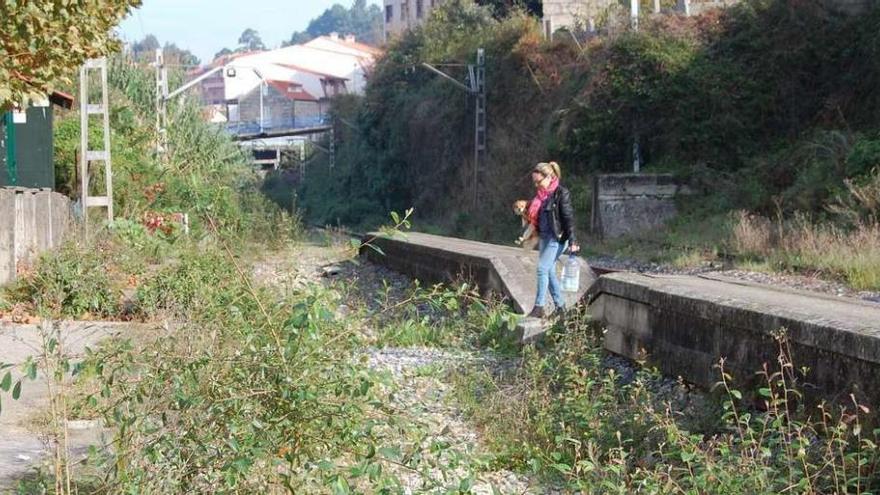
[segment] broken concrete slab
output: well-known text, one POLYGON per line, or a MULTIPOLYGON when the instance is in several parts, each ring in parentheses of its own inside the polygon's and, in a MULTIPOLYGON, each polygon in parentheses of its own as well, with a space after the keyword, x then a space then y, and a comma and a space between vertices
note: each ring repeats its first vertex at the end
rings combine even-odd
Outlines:
POLYGON ((516 327, 516 340, 522 344, 529 344, 537 342, 544 334, 550 325, 549 321, 538 318, 525 317, 520 319, 516 327))

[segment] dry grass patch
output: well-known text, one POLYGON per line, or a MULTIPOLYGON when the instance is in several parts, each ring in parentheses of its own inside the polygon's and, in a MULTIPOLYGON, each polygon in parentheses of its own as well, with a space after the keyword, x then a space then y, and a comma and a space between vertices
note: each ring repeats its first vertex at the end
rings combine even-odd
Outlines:
POLYGON ((772 221, 768 218, 740 211, 735 213, 734 226, 731 233, 731 244, 739 253, 748 258, 766 260, 773 266, 794 271, 817 271, 844 280, 855 289, 872 290, 880 289, 880 224, 872 220, 861 220, 848 228, 813 222, 806 216, 796 215, 793 219, 772 221))

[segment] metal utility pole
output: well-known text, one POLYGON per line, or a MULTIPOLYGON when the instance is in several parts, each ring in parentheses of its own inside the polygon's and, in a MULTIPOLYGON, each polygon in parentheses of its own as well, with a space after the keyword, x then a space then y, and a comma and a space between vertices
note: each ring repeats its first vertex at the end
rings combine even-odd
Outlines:
MULTIPOLYGON (((640 145, 638 133, 633 128, 633 143, 632 147, 633 169, 634 173, 639 173, 641 165, 640 158, 640 145)), ((631 29, 634 31, 638 31, 639 25, 638 26, 639 16, 639 0, 630 0, 631 8, 631 29)), ((655 0, 656 3, 659 0, 655 0)))
MULTIPOLYGON (((156 128, 158 137, 156 147, 157 153, 162 154, 166 152, 168 147, 167 128, 167 103, 172 99, 217 73, 224 70, 227 66, 219 66, 211 69, 173 91, 169 92, 168 72, 164 62, 163 49, 156 49, 154 65, 156 70, 156 128)), ((261 86, 265 82, 257 70, 253 69, 261 80, 261 86)), ((260 109, 262 114, 262 87, 261 88, 261 102, 260 109)), ((262 115, 260 125, 262 132, 262 115)))
POLYGON ((167 114, 168 86, 167 69, 164 64, 164 57, 162 48, 157 48, 155 60, 156 74, 156 107, 157 121, 156 125, 157 131, 157 143, 156 147, 157 153, 161 155, 167 151, 167 114))
POLYGON ((329 134, 329 144, 328 142, 329 150, 329 168, 332 169, 335 167, 336 159, 335 131, 332 127, 331 127, 329 134))
POLYGON ((633 158, 633 170, 635 173, 639 173, 641 164, 640 148, 639 137, 637 133, 634 133, 634 138, 632 150, 633 158))
POLYGON ((335 133, 332 128, 328 131, 329 137, 328 147, 326 148, 320 145, 313 141, 311 143, 313 147, 324 153, 328 156, 329 168, 332 169, 335 165, 336 160, 335 151, 335 133))
POLYGON ((473 204, 475 208, 478 203, 478 196, 480 172, 485 169, 485 165, 487 153, 487 91, 485 65, 485 54, 483 48, 478 48, 476 58, 476 64, 468 64, 469 85, 464 84, 437 68, 427 63, 423 63, 422 66, 448 80, 474 97, 475 105, 474 152, 473 187, 473 204))
POLYGON ((260 83, 259 96, 259 116, 260 120, 259 125, 259 131, 262 135, 264 131, 264 96, 267 90, 267 87, 265 81, 261 79, 260 83))
POLYGON ((81 174, 81 200, 83 209, 84 225, 85 234, 88 235, 88 212, 91 207, 106 207, 108 221, 113 221, 113 197, 109 113, 107 73, 107 62, 106 58, 87 60, 80 70, 80 108, 81 130, 80 154, 81 174), (89 191, 90 181, 90 162, 103 161, 105 166, 105 194, 101 196, 92 196, 89 191), (89 150, 89 119, 90 115, 101 115, 103 123, 103 149, 97 150, 89 150), (89 104, 89 84, 90 70, 96 70, 100 71, 101 91, 101 104, 89 104))
POLYGON ((484 169, 486 158, 486 131, 487 119, 485 73, 485 57, 483 48, 478 48, 477 53, 476 66, 473 71, 472 84, 475 97, 475 136, 474 140, 475 144, 474 151, 474 195, 473 199, 474 207, 478 205, 478 187, 480 171, 484 169))
POLYGON ((631 10, 631 25, 632 29, 636 31, 638 30, 639 14, 639 0, 630 0, 631 10))
POLYGON ((687 17, 690 16, 690 4, 689 0, 677 0, 676 5, 676 9, 687 17))

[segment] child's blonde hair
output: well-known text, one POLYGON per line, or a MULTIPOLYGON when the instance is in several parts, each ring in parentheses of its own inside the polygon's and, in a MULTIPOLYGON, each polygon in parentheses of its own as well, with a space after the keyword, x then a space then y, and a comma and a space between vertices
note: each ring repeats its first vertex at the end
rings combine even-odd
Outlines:
POLYGON ((545 176, 560 178, 561 180, 561 169, 558 163, 554 161, 549 162, 543 162, 539 163, 535 166, 533 170, 540 173, 545 176))

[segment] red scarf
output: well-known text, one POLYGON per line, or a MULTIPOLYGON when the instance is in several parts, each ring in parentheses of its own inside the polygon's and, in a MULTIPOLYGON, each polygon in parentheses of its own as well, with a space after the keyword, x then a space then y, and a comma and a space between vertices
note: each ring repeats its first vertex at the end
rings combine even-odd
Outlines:
POLYGON ((529 205, 528 212, 528 217, 531 224, 537 227, 539 222, 539 212, 542 205, 547 198, 555 192, 559 184, 559 179, 555 177, 551 179, 551 181, 547 188, 538 187, 536 195, 529 205))

